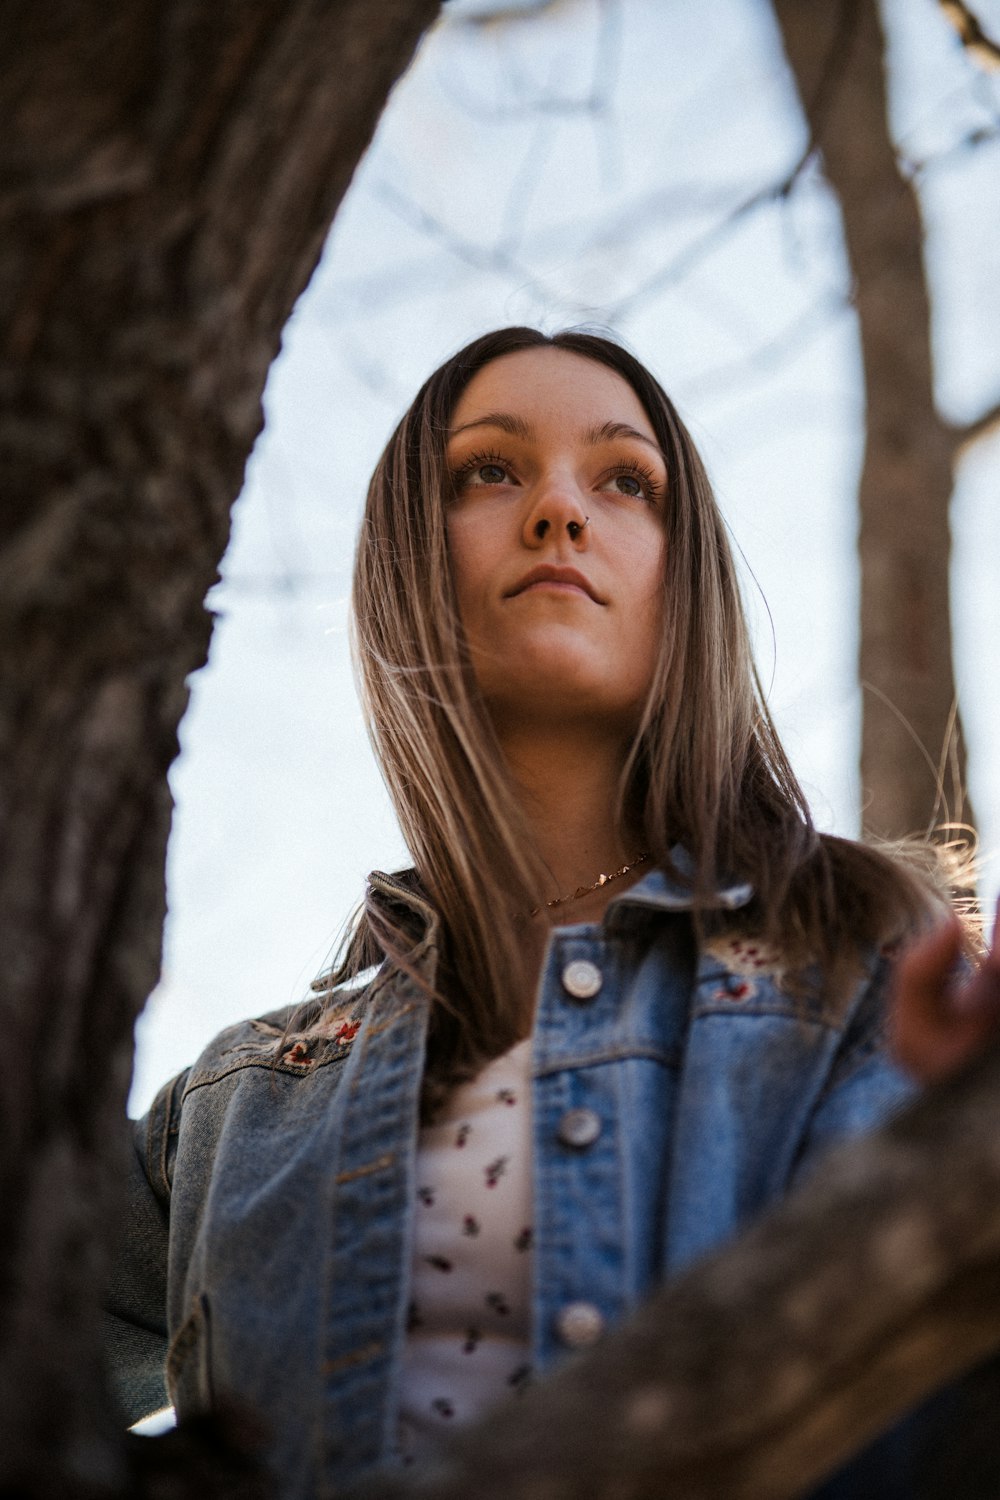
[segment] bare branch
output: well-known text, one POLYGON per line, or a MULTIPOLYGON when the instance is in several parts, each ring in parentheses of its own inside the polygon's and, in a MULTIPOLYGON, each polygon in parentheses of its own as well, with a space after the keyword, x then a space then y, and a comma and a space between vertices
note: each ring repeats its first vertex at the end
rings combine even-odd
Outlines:
POLYGON ((956 156, 963 155, 983 145, 993 143, 1000 138, 1000 122, 990 122, 970 129, 950 145, 931 156, 920 160, 907 158, 904 154, 900 154, 900 167, 909 180, 918 180, 939 167, 952 161, 956 156))
POLYGON ((701 259, 728 239, 746 216, 765 204, 789 198, 805 170, 816 154, 819 140, 829 113, 835 102, 850 56, 861 13, 860 0, 839 0, 839 11, 815 86, 805 106, 810 132, 806 146, 792 168, 780 182, 753 195, 735 208, 727 220, 703 234, 671 263, 614 306, 610 316, 617 318, 627 311, 634 311, 637 303, 687 275, 701 259))
MULTIPOLYGON (((657 233, 665 220, 675 226, 684 221, 711 213, 727 216, 742 213, 747 204, 763 206, 782 197, 788 179, 788 175, 747 192, 746 186, 733 182, 706 189, 702 182, 681 182, 674 186, 648 191, 615 208, 613 215, 586 238, 586 250, 595 251, 618 245, 621 241, 623 220, 630 222, 630 242, 636 246, 645 236, 657 233)), ((426 291, 436 290, 440 284, 440 266, 436 257, 413 257, 387 268, 336 282, 339 333, 341 309, 348 298, 367 312, 373 307, 383 308, 426 291)), ((593 222, 593 215, 561 221, 533 234, 520 248, 522 257, 544 258, 551 252, 564 253, 567 243, 593 222)), ((380 190, 386 202, 435 243, 454 233, 387 182, 380 190)), ((452 246, 459 261, 475 272, 483 270, 484 246, 459 239, 462 249, 452 246)), ((494 267, 522 279, 525 274, 524 264, 511 261, 511 250, 505 239, 499 250, 507 265, 494 267)))
POLYGON ((1000 68, 1000 45, 984 31, 980 22, 963 0, 939 0, 940 8, 957 33, 963 47, 970 56, 983 67, 992 70, 1000 68))
POLYGON ((956 457, 964 453, 970 446, 984 438, 991 436, 1000 429, 1000 399, 993 406, 982 413, 972 422, 959 426, 954 425, 950 427, 956 457))
POLYGON ((529 286, 542 298, 548 298, 548 291, 527 269, 501 249, 482 245, 459 234, 409 196, 384 179, 375 186, 374 194, 402 220, 443 246, 459 259, 478 271, 487 270, 513 277, 529 286))
POLYGON ((443 17, 444 21, 454 26, 477 28, 505 25, 535 18, 547 11, 557 8, 562 0, 516 0, 509 0, 509 3, 500 3, 469 9, 445 10, 443 17))
MULTIPOLYGON (((451 73, 447 80, 447 92, 453 103, 472 116, 479 125, 523 121, 528 113, 540 117, 589 115, 596 118, 604 114, 614 90, 615 64, 609 69, 601 66, 602 58, 616 55, 618 38, 617 0, 600 0, 601 10, 594 51, 595 60, 590 87, 580 98, 562 93, 551 83, 539 92, 521 74, 520 67, 514 69, 515 97, 488 110, 481 91, 472 96, 467 95, 460 81, 451 73)), ((452 24, 480 29, 507 27, 510 23, 536 17, 559 4, 561 0, 527 0, 521 5, 501 5, 452 17, 452 24)))
POLYGON ((678 282, 687 275, 710 253, 721 246, 742 227, 743 222, 760 209, 790 196, 811 156, 811 146, 780 181, 756 191, 736 206, 725 219, 715 224, 694 239, 673 259, 615 304, 609 312, 609 317, 616 318, 633 311, 640 302, 678 282))
POLYGON ((764 340, 742 357, 718 365, 696 376, 685 384, 685 399, 700 401, 716 397, 733 385, 744 386, 751 375, 767 373, 772 374, 800 354, 840 315, 852 307, 849 293, 829 290, 824 292, 769 339, 764 340))

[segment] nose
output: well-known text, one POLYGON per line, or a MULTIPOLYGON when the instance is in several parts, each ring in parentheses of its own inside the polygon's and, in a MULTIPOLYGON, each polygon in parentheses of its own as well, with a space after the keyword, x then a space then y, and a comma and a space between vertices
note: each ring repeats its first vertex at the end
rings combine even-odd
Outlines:
POLYGON ((527 546, 536 548, 548 539, 559 539, 564 533, 578 549, 586 544, 586 530, 591 520, 585 513, 581 496, 575 484, 564 479, 539 486, 532 499, 524 520, 523 539, 527 546))

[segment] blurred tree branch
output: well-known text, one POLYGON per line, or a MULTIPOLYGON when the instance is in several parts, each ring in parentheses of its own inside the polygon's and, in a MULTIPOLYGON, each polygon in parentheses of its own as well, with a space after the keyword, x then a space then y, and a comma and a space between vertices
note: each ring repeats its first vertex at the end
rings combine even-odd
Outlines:
POLYGON ((941 10, 957 33, 964 49, 981 65, 991 69, 1000 68, 1000 45, 985 32, 979 20, 964 0, 939 0, 941 10))
POLYGON ((983 439, 993 436, 1000 428, 1000 401, 969 422, 958 426, 950 425, 950 432, 956 457, 963 456, 970 446, 983 439))

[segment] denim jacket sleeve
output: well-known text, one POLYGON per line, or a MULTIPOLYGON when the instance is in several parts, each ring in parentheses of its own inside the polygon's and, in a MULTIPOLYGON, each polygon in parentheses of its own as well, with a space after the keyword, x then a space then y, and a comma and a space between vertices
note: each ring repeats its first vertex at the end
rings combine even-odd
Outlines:
POLYGON ((188 1072, 184 1072, 163 1087, 145 1117, 129 1122, 128 1180, 122 1232, 114 1261, 105 1314, 105 1350, 118 1402, 129 1424, 169 1405, 164 1373, 167 1348, 167 1294, 169 1207, 181 1096, 188 1072))

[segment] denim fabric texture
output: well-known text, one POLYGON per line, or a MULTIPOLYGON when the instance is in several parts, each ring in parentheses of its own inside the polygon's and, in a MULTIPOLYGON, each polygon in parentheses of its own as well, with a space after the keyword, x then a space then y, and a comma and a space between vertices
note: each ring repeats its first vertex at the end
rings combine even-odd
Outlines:
MULTIPOLYGON (((393 1455, 399 1367, 405 1332, 419 1099, 428 1007, 414 980, 386 969, 362 990, 317 1000, 286 1036, 287 1011, 230 1027, 160 1093, 145 1118, 136 1122, 128 1217, 109 1297, 107 1349, 126 1416, 131 1422, 172 1400, 181 1415, 205 1409, 226 1394, 261 1412, 271 1432, 270 1456, 285 1500, 321 1500, 393 1455)), ((568 1355, 566 1307, 583 1303, 610 1327, 664 1279, 725 1239, 782 1195, 836 1141, 873 1126, 902 1104, 912 1091, 881 1046, 888 961, 876 955, 836 1005, 824 999, 818 973, 812 990, 784 986, 780 958, 739 933, 738 912, 752 894, 745 885, 719 890, 718 904, 734 911, 735 938, 695 951, 687 892, 656 869, 612 902, 601 924, 555 928, 542 969, 533 1046, 534 1176, 533 1363, 541 1373, 568 1355), (569 1110, 594 1112, 601 1128, 583 1147, 564 1143, 558 1127, 569 1110)), ((424 927, 414 960, 433 973, 437 928, 430 908, 397 888, 424 927)))

